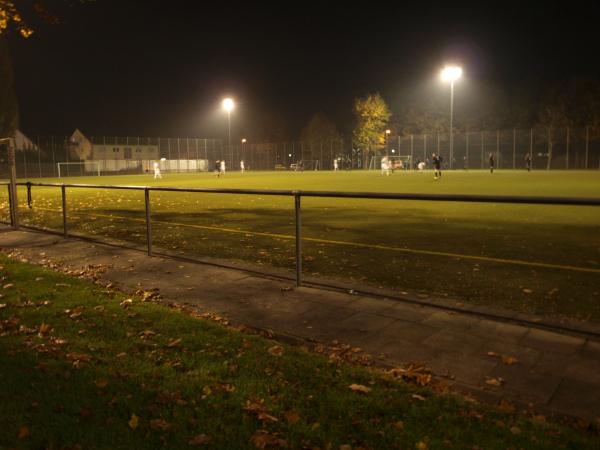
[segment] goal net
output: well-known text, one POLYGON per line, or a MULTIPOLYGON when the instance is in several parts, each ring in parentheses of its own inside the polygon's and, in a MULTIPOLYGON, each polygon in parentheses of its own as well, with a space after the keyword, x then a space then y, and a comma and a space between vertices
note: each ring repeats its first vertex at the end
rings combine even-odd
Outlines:
POLYGON ((61 162, 57 163, 58 173, 59 178, 63 177, 72 176, 100 176, 100 165, 98 161, 86 161, 82 162, 61 162))
POLYGON ((292 163, 290 166, 291 171, 292 170, 299 171, 319 170, 319 160, 300 160, 296 163, 292 163))
MULTIPOLYGON (((408 170, 412 169, 412 162, 411 155, 398 155, 394 156, 387 156, 390 171, 391 170, 408 170)), ((387 157, 384 155, 370 157, 369 166, 369 170, 381 170, 382 159, 387 157)))

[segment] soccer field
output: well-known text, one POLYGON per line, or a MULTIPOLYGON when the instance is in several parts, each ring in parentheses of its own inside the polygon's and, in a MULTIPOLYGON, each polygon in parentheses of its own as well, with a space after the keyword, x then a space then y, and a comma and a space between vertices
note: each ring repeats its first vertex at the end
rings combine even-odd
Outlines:
MULTIPOLYGON (((436 296, 536 313, 600 321, 600 207, 582 207, 324 198, 302 198, 303 262, 305 274, 436 296)), ((431 172, 397 172, 386 178, 376 172, 265 172, 229 173, 217 179, 212 173, 163 174, 163 180, 153 181, 153 175, 85 177, 43 181, 72 183, 224 188, 320 190, 333 191, 482 194, 591 197, 600 197, 600 173, 596 171, 546 172, 498 171, 492 175, 487 171, 445 172, 441 180, 434 180, 431 172)), ((151 192, 154 246, 191 256, 205 256, 294 270, 294 198, 251 195, 151 192)), ((68 189, 69 227, 73 233, 124 240, 138 244, 145 244, 144 192, 95 189, 68 189)), ((33 209, 27 209, 25 188, 18 190, 23 223, 60 230, 62 225, 60 188, 33 187, 33 209)))

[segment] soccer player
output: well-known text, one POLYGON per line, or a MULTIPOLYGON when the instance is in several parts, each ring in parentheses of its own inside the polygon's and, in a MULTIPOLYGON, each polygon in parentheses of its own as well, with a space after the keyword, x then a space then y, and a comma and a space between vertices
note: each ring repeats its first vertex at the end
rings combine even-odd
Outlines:
POLYGON ((162 179, 161 171, 160 170, 159 163, 155 161, 153 165, 154 169, 154 178, 155 180, 158 178, 162 179))
POLYGON ((526 168, 528 172, 531 170, 531 156, 528 152, 525 156, 525 160, 526 168))
POLYGON ((434 153, 432 155, 432 160, 434 168, 434 179, 436 179, 441 178, 442 174, 441 169, 441 156, 434 153))
POLYGON ((220 172, 221 174, 225 174, 225 168, 226 170, 225 164, 225 160, 221 160, 220 163, 220 172))
POLYGON ((339 162, 338 164, 338 158, 335 158, 333 162, 334 170, 334 171, 338 171, 338 166, 339 162))
POLYGON ((216 176, 219 177, 220 177, 221 171, 221 165, 219 160, 218 159, 215 163, 215 167, 214 171, 216 176))
POLYGON ((240 167, 241 173, 244 173, 245 169, 244 161, 242 159, 240 162, 240 167))
POLYGON ((384 175, 389 176, 390 174, 390 164, 389 160, 387 156, 383 156, 381 162, 381 175, 384 175))
POLYGON ((423 171, 425 168, 425 162, 422 161, 418 163, 417 167, 419 171, 423 171))
POLYGON ((494 174, 493 173, 495 164, 495 159, 493 153, 490 153, 489 155, 490 173, 494 174))

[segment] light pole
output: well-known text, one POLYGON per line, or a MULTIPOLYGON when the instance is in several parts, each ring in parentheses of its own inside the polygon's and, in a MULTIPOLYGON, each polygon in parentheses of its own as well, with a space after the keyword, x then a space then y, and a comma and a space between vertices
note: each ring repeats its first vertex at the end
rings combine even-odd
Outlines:
POLYGON ((222 104, 223 108, 227 111, 228 117, 228 134, 227 149, 230 154, 231 151, 230 142, 231 138, 231 134, 230 117, 231 111, 234 107, 234 101, 230 98, 225 98, 222 102, 222 104))
POLYGON ((246 137, 241 139, 242 149, 242 161, 244 161, 246 160, 245 153, 245 145, 247 141, 246 137))
POLYGON ((391 131, 390 129, 386 129, 385 132, 385 142, 386 156, 389 156, 388 141, 390 133, 391 135, 391 131))
POLYGON ((452 168, 453 161, 453 112, 454 90, 454 82, 459 79, 462 75, 462 68, 458 66, 446 66, 441 73, 441 77, 443 81, 450 82, 451 91, 450 108, 450 168, 452 168))

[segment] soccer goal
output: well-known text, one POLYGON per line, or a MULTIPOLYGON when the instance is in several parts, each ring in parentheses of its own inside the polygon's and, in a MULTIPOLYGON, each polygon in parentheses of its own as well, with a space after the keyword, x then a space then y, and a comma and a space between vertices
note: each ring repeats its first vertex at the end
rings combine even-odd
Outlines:
POLYGON ((84 162, 61 162, 57 163, 58 173, 59 178, 67 176, 88 176, 95 175, 100 176, 100 165, 98 161, 86 161, 84 162))
MULTIPOLYGON (((412 169, 412 164, 411 155, 398 155, 394 156, 387 156, 389 162, 391 170, 408 170, 412 169)), ((371 157, 368 168, 371 170, 381 170, 381 163, 383 158, 386 157, 384 154, 380 156, 375 156, 371 157)))
POLYGON ((315 171, 319 170, 319 160, 301 160, 296 163, 292 163, 290 166, 290 169, 296 171, 314 170, 315 171))

